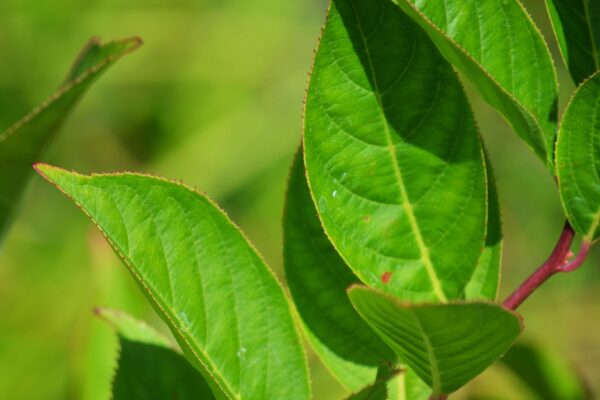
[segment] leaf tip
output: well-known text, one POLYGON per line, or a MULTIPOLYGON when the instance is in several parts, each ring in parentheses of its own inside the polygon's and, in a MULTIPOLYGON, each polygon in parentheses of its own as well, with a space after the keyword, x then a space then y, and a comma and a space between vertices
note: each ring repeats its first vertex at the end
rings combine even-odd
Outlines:
POLYGON ((65 171, 60 168, 41 162, 35 162, 32 166, 35 171, 41 176, 48 181, 53 183, 55 182, 55 178, 60 171, 65 171))

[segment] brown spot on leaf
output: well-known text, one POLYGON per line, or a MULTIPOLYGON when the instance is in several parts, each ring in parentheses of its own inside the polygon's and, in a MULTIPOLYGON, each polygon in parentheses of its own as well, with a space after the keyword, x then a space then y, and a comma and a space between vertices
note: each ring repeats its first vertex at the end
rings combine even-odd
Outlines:
POLYGON ((381 275, 381 279, 384 284, 388 284, 391 278, 393 272, 387 271, 381 275))

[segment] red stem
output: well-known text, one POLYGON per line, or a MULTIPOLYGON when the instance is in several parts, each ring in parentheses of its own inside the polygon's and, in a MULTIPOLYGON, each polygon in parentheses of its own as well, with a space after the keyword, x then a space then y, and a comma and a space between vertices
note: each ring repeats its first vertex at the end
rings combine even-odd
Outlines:
POLYGON ((569 250, 575 236, 575 232, 568 222, 566 222, 560 237, 552 253, 547 260, 506 299, 503 304, 505 308, 513 310, 517 309, 536 289, 556 273, 573 271, 581 265, 587 256, 591 244, 588 242, 583 242, 580 250, 576 257, 571 261, 568 260, 569 254, 569 250))
MULTIPOLYGON (((570 248, 575 237, 575 233, 568 221, 565 224, 559 239, 551 254, 545 262, 528 278, 504 301, 503 306, 508 309, 513 310, 517 309, 534 291, 551 277, 557 273, 562 272, 569 272, 577 269, 585 260, 589 252, 591 246, 590 242, 584 241, 577 255, 570 261, 570 248)), ((447 400, 448 396, 435 396, 431 395, 430 400, 447 400)))

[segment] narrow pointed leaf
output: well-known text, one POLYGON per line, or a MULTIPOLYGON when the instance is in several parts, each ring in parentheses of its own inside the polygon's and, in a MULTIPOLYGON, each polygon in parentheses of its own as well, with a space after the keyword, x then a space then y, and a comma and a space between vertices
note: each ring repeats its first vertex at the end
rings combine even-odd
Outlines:
POLYGON ((167 323, 188 359, 203 375, 218 398, 236 399, 263 398, 309 399, 309 390, 306 361, 289 305, 281 287, 268 267, 234 224, 209 199, 182 185, 159 178, 134 174, 122 174, 85 176, 42 164, 37 164, 38 171, 67 195, 86 213, 105 235, 159 314, 167 323))
POLYGON ((378 367, 385 363, 394 363, 397 357, 393 351, 382 341, 353 308, 346 294, 346 288, 359 281, 337 253, 324 233, 311 198, 305 176, 301 153, 294 160, 289 179, 284 216, 284 264, 286 280, 311 344, 319 356, 340 382, 350 390, 357 391, 374 382, 378 367))
POLYGON ((501 360, 504 365, 512 371, 519 380, 531 390, 539 400, 581 400, 592 399, 585 384, 572 365, 562 359, 556 354, 533 343, 517 342, 501 360))
POLYGON ((468 300, 496 300, 498 293, 500 278, 500 270, 502 251, 502 232, 499 203, 495 179, 490 161, 486 156, 488 208, 486 239, 476 268, 470 281, 465 290, 465 298, 468 300))
POLYGON ((489 303, 408 304, 400 302, 393 298, 369 288, 356 286, 349 290, 349 296, 354 306, 361 315, 381 337, 420 378, 431 387, 435 395, 448 394, 458 389, 479 374, 507 351, 523 329, 519 316, 497 305, 489 303))
POLYGON ((528 144, 553 173, 553 152, 556 133, 558 88, 556 74, 549 50, 541 34, 521 4, 518 0, 446 0, 438 1, 414 0, 395 0, 407 14, 424 28, 448 60, 474 83, 483 97, 507 119, 521 138, 528 144))
POLYGON ((578 85, 600 68, 600 15, 600 2, 593 0, 546 0, 548 11, 563 58, 576 85, 578 85))
POLYGON ((570 102, 565 112, 562 120, 557 143, 557 170, 561 199, 568 218, 575 231, 587 241, 594 241, 600 237, 600 74, 595 74, 578 88, 570 102))
POLYGON ((140 399, 153 400, 176 399, 181 400, 204 399, 209 400, 215 398, 203 377, 182 355, 175 351, 169 339, 142 321, 137 320, 122 312, 106 309, 98 309, 98 314, 115 328, 119 337, 120 349, 118 364, 113 381, 113 400, 121 400, 140 399))
POLYGON ((344 259, 362 281, 405 299, 420 300, 443 300, 461 297, 476 265, 484 239, 486 206, 485 175, 481 145, 471 111, 456 75, 424 32, 390 0, 333 0, 316 57, 307 95, 304 135, 305 162, 311 191, 326 232, 344 259))
POLYGON ((45 151, 56 135, 63 122, 82 96, 89 88, 95 79, 119 59, 139 47, 142 41, 138 38, 128 38, 104 43, 96 39, 92 39, 86 46, 73 66, 66 82, 59 90, 28 114, 5 131, 0 133, 0 241, 2 240, 18 206, 18 201, 22 195, 32 171, 31 166, 34 162, 40 161, 45 151))

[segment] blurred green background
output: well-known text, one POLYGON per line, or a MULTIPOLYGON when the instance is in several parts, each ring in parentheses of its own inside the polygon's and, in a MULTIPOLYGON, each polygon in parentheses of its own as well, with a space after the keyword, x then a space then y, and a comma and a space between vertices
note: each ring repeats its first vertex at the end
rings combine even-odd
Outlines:
MULTIPOLYGON (((281 277, 281 217, 287 170, 300 139, 302 102, 307 74, 326 7, 326 0, 61 0, 1 0, 0 13, 0 131, 5 128, 50 94, 62 81, 80 48, 92 35, 107 39, 139 34, 146 42, 142 49, 122 60, 100 79, 67 122, 45 161, 83 172, 133 170, 150 172, 183 181, 207 193, 223 206, 242 227, 281 277)), ((164 329, 108 246, 84 216, 49 185, 34 177, 16 222, 0 253, 0 399, 108 399, 110 379, 118 349, 110 329, 92 315, 94 306, 119 307, 164 329)), ((560 232, 564 219, 554 182, 534 155, 517 139, 500 116, 484 103, 466 84, 495 167, 502 204, 505 245, 501 297, 505 296, 548 255, 560 232)), ((580 271, 553 279, 520 309, 527 323, 526 339, 555 350, 583 374, 596 392, 600 394, 600 252, 596 250, 580 271)), ((457 398, 533 399, 523 386, 501 366, 494 366, 462 391, 457 398)), ((525 4, 549 41, 561 79, 561 110, 573 89, 555 46, 542 0, 530 1, 525 4)), ((311 370, 316 399, 342 398, 344 391, 311 354, 311 370)))

